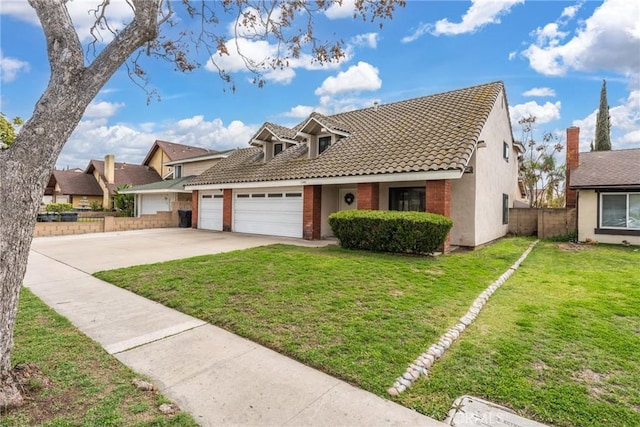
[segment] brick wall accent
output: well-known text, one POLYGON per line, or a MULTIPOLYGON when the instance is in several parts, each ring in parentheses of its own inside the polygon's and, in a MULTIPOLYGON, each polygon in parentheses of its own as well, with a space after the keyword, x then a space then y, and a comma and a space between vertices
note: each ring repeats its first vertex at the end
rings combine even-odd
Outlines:
POLYGON ((357 209, 364 210, 379 210, 379 183, 358 183, 357 186, 357 209))
POLYGON ((579 165, 579 133, 580 129, 577 127, 571 127, 566 129, 566 145, 567 143, 566 159, 566 208, 577 208, 577 191, 569 189, 571 174, 571 170, 577 168, 579 165))
POLYGON ((232 231, 232 210, 233 206, 232 189, 223 189, 223 231, 232 231))
MULTIPOLYGON (((427 213, 428 212, 439 214, 447 217, 451 216, 450 212, 451 198, 451 180, 435 180, 433 181, 426 181, 426 187, 425 192, 426 202, 425 204, 427 213)), ((448 253, 450 250, 450 235, 448 235, 443 245, 440 249, 443 252, 448 253)))
POLYGON ((192 228, 197 229, 198 227, 198 220, 199 212, 198 208, 199 204, 199 191, 197 190, 193 190, 192 192, 191 205, 192 214, 192 218, 191 225, 192 223, 192 228))
POLYGON ((322 193, 320 185, 310 185, 304 186, 303 197, 303 238, 307 240, 316 240, 321 238, 321 197, 322 193))

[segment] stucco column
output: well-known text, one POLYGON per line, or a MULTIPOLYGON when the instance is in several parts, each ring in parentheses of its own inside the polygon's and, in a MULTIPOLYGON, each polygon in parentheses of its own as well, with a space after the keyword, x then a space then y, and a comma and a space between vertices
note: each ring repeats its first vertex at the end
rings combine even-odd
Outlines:
POLYGON ((321 197, 322 193, 320 185, 310 185, 304 186, 303 197, 303 238, 307 240, 318 240, 321 236, 321 197))
POLYGON ((199 205, 199 192, 198 190, 194 190, 193 189, 191 198, 192 198, 191 202, 192 218, 192 228, 197 229, 198 227, 198 221, 199 213, 198 209, 199 205))
POLYGON ((223 192, 223 231, 232 231, 232 189, 224 189, 223 192))
POLYGON ((379 210, 379 183, 358 183, 357 186, 357 209, 362 210, 379 210))
MULTIPOLYGON (((425 204, 427 213, 428 212, 439 214, 450 218, 451 192, 451 180, 435 180, 426 182, 425 196, 426 198, 425 204)), ((449 234, 440 250, 446 253, 450 252, 450 234, 449 234)))

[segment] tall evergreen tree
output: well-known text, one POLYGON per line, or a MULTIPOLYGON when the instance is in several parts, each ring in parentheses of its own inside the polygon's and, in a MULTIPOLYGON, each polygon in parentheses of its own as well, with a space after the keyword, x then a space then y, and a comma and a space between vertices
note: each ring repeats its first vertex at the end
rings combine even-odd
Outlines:
POLYGON ((607 100, 606 84, 606 80, 603 80, 600 96, 600 103, 597 117, 595 135, 595 140, 594 151, 604 151, 611 150, 610 127, 610 123, 609 108, 607 100))

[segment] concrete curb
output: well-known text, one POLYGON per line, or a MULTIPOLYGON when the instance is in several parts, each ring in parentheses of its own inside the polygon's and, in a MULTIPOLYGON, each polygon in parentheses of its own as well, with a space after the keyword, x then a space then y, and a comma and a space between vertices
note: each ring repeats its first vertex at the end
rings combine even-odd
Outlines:
POLYGON ((446 351, 452 344, 476 318, 492 294, 504 284, 519 267, 540 240, 533 241, 516 262, 504 273, 478 296, 474 301, 465 315, 461 317, 458 323, 453 326, 412 363, 408 367, 404 374, 396 379, 394 383, 387 391, 390 396, 397 396, 409 387, 422 375, 428 378, 428 372, 436 361, 441 358, 446 351))

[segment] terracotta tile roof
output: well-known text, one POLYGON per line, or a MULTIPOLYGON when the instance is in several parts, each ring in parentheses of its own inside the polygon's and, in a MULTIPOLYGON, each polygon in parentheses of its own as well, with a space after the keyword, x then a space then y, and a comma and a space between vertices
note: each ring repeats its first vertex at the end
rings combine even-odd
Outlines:
POLYGON ((103 192, 98 183, 93 175, 75 171, 70 171, 54 170, 52 174, 56 184, 60 187, 61 192, 65 195, 102 196, 103 192))
POLYGON ((259 131, 251 139, 256 139, 259 134, 265 128, 269 130, 275 135, 281 138, 293 140, 295 138, 296 132, 295 130, 279 125, 269 122, 265 122, 259 131))
POLYGON ((640 187, 640 149, 627 149, 621 150, 586 152, 579 154, 579 166, 571 171, 570 178, 570 188, 577 188, 623 187, 640 187))
POLYGON ((438 94, 329 116, 314 113, 306 120, 291 130, 298 130, 313 118, 330 128, 347 131, 350 135, 338 141, 316 158, 307 159, 307 143, 290 147, 266 163, 262 163, 262 153, 260 147, 240 149, 192 181, 189 185, 196 185, 269 181, 395 173, 458 170, 463 171, 472 155, 479 135, 500 93, 505 89, 501 81, 438 94))
MULTIPOLYGON (((143 165, 137 165, 125 163, 115 163, 114 184, 106 184, 111 193, 120 185, 140 185, 154 182, 161 181, 161 177, 155 170, 143 165)), ((88 168, 87 169, 87 173, 91 173, 95 169, 106 183, 104 172, 104 161, 96 160, 91 160, 88 168)))

